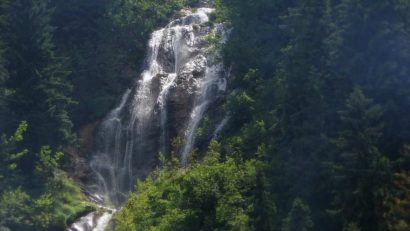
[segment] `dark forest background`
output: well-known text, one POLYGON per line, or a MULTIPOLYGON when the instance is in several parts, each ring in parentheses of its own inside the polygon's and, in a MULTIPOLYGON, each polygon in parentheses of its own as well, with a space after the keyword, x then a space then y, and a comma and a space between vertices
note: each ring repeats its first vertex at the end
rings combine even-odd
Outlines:
MULTIPOLYGON (((137 191, 131 195, 123 210, 115 216, 118 230, 258 230, 306 231, 310 230, 371 231, 407 231, 410 227, 410 0, 216 0, 213 4, 217 9, 212 18, 232 29, 228 43, 218 49, 228 69, 233 68, 229 86, 232 92, 220 106, 231 118, 219 139, 211 142, 208 148, 196 150, 188 168, 181 168, 176 157, 161 161, 162 165, 147 180, 137 182, 137 191)), ((80 148, 85 144, 78 133, 82 127, 100 120, 115 104, 122 93, 134 80, 143 61, 146 43, 152 30, 164 25, 183 8, 196 6, 199 1, 181 0, 12 0, 0 0, 0 178, 0 230, 62 230, 79 216, 95 209, 91 203, 82 203, 86 200, 79 187, 66 173, 74 163, 66 152, 67 146, 80 148)))

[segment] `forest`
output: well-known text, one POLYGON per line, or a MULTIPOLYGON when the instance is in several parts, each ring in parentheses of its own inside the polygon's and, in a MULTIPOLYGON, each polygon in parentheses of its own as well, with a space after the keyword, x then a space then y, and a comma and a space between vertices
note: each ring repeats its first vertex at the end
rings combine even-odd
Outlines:
POLYGON ((216 8, 209 16, 212 22, 230 28, 227 41, 221 44, 219 36, 206 38, 212 50, 230 72, 225 96, 205 112, 204 118, 195 132, 197 142, 186 165, 179 155, 185 141, 182 137, 169 137, 170 153, 159 153, 156 166, 149 175, 135 180, 135 186, 105 231, 188 231, 192 230, 283 231, 409 231, 410 225, 410 0, 93 0, 0 0, 0 231, 65 231, 78 219, 102 208, 88 198, 85 176, 77 172, 79 156, 86 161, 91 160, 93 153, 87 128, 98 126, 121 99, 123 93, 132 86, 145 64, 146 46, 152 32, 166 26, 172 20, 181 17, 181 9, 216 8), (218 123, 213 119, 217 113, 230 116, 218 136, 213 137, 206 125, 218 123))

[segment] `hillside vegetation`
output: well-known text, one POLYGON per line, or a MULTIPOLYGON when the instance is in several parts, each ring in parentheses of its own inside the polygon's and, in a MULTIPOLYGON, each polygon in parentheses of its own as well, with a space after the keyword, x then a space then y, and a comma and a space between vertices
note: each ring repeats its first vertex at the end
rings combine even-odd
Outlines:
MULTIPOLYGON (((192 230, 371 231, 410 231, 410 83, 410 0, 217 0, 208 2, 216 8, 212 21, 222 22, 231 30, 227 44, 217 48, 227 68, 232 70, 228 86, 230 92, 218 110, 226 113, 230 119, 218 138, 194 151, 187 167, 182 167, 176 154, 182 141, 176 144, 171 158, 161 157, 161 164, 147 179, 136 182, 136 191, 132 193, 121 211, 113 217, 118 231, 151 230, 192 230)), ((24 231, 65 230, 75 219, 95 209, 87 200, 78 184, 66 173, 75 164, 66 151, 68 147, 81 148, 84 144, 78 134, 82 126, 102 120, 136 78, 142 65, 150 33, 176 17, 181 9, 195 7, 203 1, 194 0, 0 0, 0 231, 24 231)), ((218 38, 210 38, 208 42, 217 43, 218 38)), ((207 130, 200 128, 198 134, 207 130)))

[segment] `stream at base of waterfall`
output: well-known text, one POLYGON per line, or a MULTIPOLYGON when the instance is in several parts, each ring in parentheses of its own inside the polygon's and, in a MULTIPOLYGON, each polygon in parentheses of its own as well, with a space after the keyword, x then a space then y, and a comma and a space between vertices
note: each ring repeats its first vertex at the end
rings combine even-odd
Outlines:
MULTIPOLYGON (((179 154, 182 164, 186 166, 188 157, 195 145, 195 133, 206 111, 218 97, 222 97, 226 91, 228 75, 218 57, 213 53, 208 39, 217 35, 223 43, 226 39, 226 30, 222 24, 214 24, 209 22, 210 14, 215 10, 208 8, 199 8, 195 12, 185 11, 186 16, 172 21, 165 27, 152 33, 148 46, 147 55, 143 72, 131 88, 126 91, 117 107, 110 112, 98 128, 96 136, 96 147, 92 155, 90 166, 94 175, 92 180, 95 184, 87 186, 87 190, 99 204, 97 211, 82 217, 71 226, 67 231, 104 231, 109 224, 112 217, 126 199, 129 192, 133 190, 136 179, 146 177, 158 163, 159 152, 165 156, 170 156, 171 139, 175 137, 183 137, 185 142, 179 154)), ((223 121, 215 128, 215 132, 219 132, 227 121, 223 121)))

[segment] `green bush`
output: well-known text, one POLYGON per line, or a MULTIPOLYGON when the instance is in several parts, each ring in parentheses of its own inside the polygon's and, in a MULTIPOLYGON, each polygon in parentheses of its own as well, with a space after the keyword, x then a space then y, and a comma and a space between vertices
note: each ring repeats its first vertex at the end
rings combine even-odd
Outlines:
POLYGON ((205 158, 201 163, 194 164, 186 169, 173 168, 169 166, 157 171, 146 180, 137 182, 137 192, 133 193, 121 211, 115 217, 118 231, 155 230, 252 230, 252 222, 250 216, 253 211, 253 202, 252 191, 256 186, 256 164, 255 160, 243 161, 236 161, 230 158, 222 160, 219 153, 220 145, 216 142, 212 142, 205 158))

